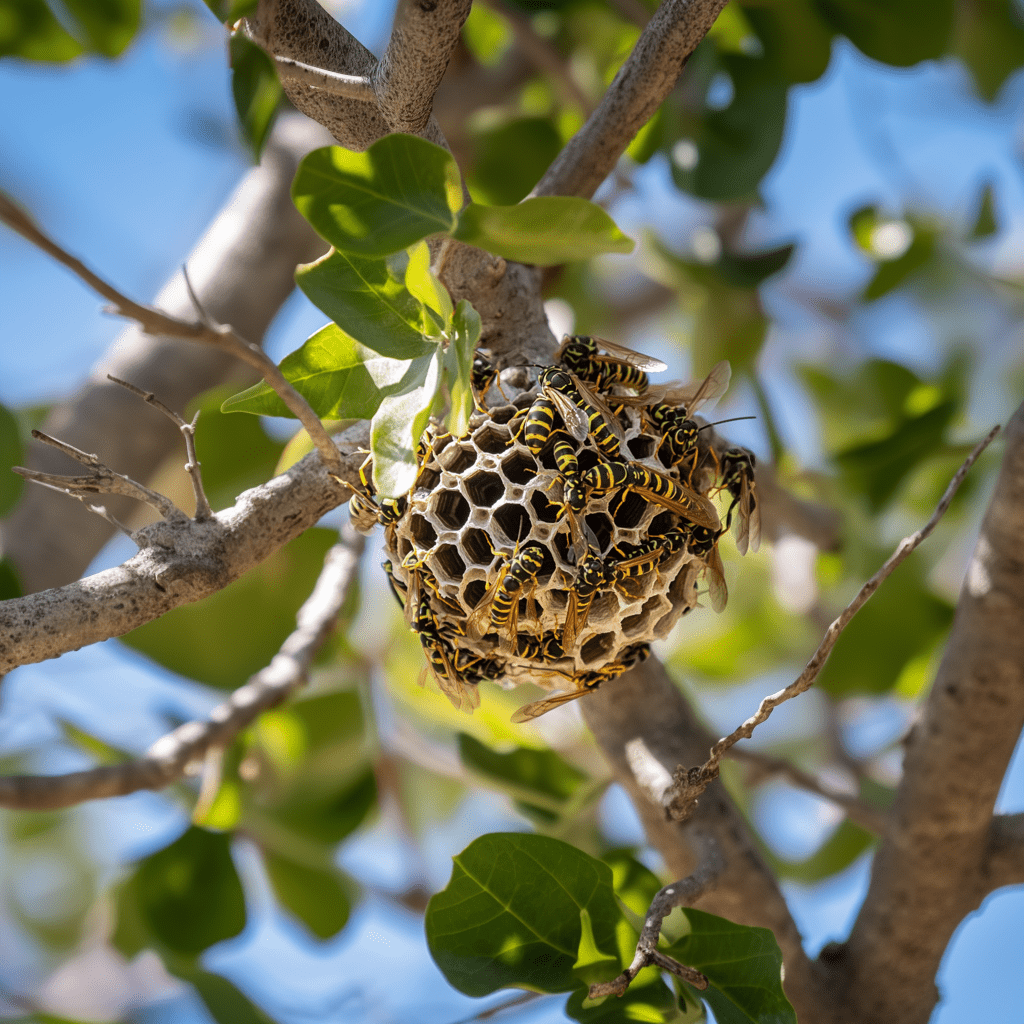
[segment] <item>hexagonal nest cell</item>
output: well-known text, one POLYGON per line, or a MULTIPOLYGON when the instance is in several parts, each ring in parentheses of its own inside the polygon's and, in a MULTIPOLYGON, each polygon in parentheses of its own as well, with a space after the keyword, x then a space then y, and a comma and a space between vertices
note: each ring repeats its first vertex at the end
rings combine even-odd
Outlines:
MULTIPOLYGON (((742 525, 738 533, 756 546, 759 535, 753 456, 703 429, 683 459, 667 437, 672 423, 688 416, 684 397, 697 389, 681 389, 668 415, 663 391, 651 390, 652 397, 606 381, 600 391, 606 407, 598 412, 618 440, 617 453, 593 434, 557 418, 544 445, 524 426, 535 398, 551 392, 537 385, 492 410, 479 409, 471 418, 467 435, 455 439, 434 423, 426 429, 419 472, 402 518, 385 526, 385 545, 397 593, 405 593, 411 626, 419 635, 436 681, 456 706, 469 711, 480 703, 476 684, 488 678, 507 686, 528 681, 550 690, 569 691, 522 708, 517 719, 530 718, 621 673, 648 654, 650 641, 663 637, 706 593, 719 611, 727 597, 717 544, 731 520, 742 525), (573 472, 585 498, 578 514, 571 509, 568 483, 573 472), (597 588, 584 582, 583 561, 600 567, 597 588), (567 459, 565 446, 553 451, 558 439, 570 442, 575 462, 567 459), (601 473, 613 476, 613 486, 601 489, 601 473), (721 494, 723 512, 707 499, 721 494)), ((586 403, 586 389, 576 395, 586 403)))

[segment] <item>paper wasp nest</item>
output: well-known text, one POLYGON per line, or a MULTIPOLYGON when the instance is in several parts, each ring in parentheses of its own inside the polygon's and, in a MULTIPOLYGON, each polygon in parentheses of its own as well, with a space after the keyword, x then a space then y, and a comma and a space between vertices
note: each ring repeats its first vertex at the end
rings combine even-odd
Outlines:
MULTIPOLYGON (((420 446, 420 467, 413 490, 385 530, 392 585, 422 643, 437 680, 455 705, 470 710, 479 702, 475 684, 485 677, 507 685, 529 681, 551 690, 582 691, 618 674, 647 655, 651 640, 663 638, 708 588, 709 560, 721 565, 716 552, 692 553, 687 544, 655 555, 655 568, 601 584, 590 604, 581 630, 564 651, 561 644, 572 592, 584 554, 619 564, 648 541, 648 550, 675 528, 693 525, 644 491, 625 486, 589 495, 574 528, 565 501, 565 482, 552 445, 561 425, 556 416, 552 438, 535 454, 525 441, 524 419, 543 389, 535 387, 507 403, 473 414, 468 434, 456 438, 431 424, 420 446), (499 629, 490 620, 497 591, 515 555, 531 547, 533 572, 508 605, 519 604, 499 629)), ((653 471, 702 496, 724 482, 719 458, 708 457, 705 441, 697 467, 667 465, 659 432, 642 404, 615 410, 621 433, 619 462, 653 471)), ((573 442, 579 475, 609 460, 589 431, 573 442)), ((521 719, 544 712, 549 702, 521 712, 521 719)), ((615 386, 604 397, 613 406, 616 392, 631 393, 615 386)), ((718 603, 724 603, 724 581, 718 603)))

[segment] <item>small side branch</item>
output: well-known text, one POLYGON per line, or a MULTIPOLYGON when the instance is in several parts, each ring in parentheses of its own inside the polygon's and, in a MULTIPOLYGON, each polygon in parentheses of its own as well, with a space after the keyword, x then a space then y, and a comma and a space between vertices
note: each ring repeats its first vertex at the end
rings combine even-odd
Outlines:
POLYGON ((297 614, 297 625, 268 666, 231 694, 229 700, 215 708, 205 722, 188 722, 158 740, 141 760, 59 776, 15 776, 0 778, 0 806, 27 809, 50 809, 71 806, 84 801, 163 787, 181 778, 211 754, 222 750, 263 711, 275 706, 306 682, 313 657, 327 639, 355 578, 365 539, 346 526, 340 541, 329 551, 314 590, 297 614))
POLYGON ((932 516, 923 528, 902 540, 896 550, 829 627, 821 643, 799 677, 787 687, 763 699, 756 713, 727 736, 718 740, 711 749, 709 758, 703 765, 687 769, 680 766, 676 769, 673 784, 664 796, 666 814, 671 820, 684 821, 692 814, 697 801, 709 784, 718 777, 721 757, 741 739, 749 738, 757 726, 766 721, 776 707, 806 691, 814 684, 828 657, 845 628, 881 584, 931 533, 948 508, 969 470, 1001 429, 996 425, 974 449, 954 476, 932 516))
POLYGON ((707 989, 708 980, 703 974, 658 951, 657 946, 664 920, 673 909, 692 905, 716 885, 723 868, 722 855, 716 840, 707 834, 697 837, 700 850, 698 866, 691 875, 661 889, 654 898, 647 913, 633 960, 626 970, 610 982, 591 985, 587 996, 592 999, 610 995, 621 996, 643 968, 653 965, 676 975, 700 990, 707 989))
POLYGON ((90 270, 38 228, 32 220, 7 197, 0 192, 0 220, 69 269, 94 290, 112 303, 116 314, 135 320, 146 334, 184 339, 212 345, 229 352, 257 370, 307 430, 329 471, 336 474, 341 473, 341 460, 337 449, 315 413, 306 401, 283 376, 271 359, 256 345, 249 343, 229 326, 214 323, 196 303, 200 318, 198 322, 190 322, 170 316, 154 308, 134 302, 90 270))
POLYGON ((348 75, 313 66, 287 57, 274 55, 273 59, 283 68, 287 69, 292 78, 305 85, 342 98, 364 102, 377 102, 371 81, 363 76, 348 75))

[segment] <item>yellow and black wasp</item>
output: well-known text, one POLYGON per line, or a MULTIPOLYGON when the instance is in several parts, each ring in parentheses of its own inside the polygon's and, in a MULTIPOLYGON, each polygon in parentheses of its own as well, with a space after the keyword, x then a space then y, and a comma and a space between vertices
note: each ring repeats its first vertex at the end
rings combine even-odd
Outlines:
MULTIPOLYGON (((407 586, 406 611, 407 620, 411 622, 419 606, 425 584, 433 594, 435 599, 448 613, 461 619, 464 615, 464 610, 458 603, 442 594, 437 579, 425 564, 425 555, 413 550, 401 561, 401 567, 406 571, 409 582, 407 586)), ((455 628, 453 623, 446 628, 455 628)))
POLYGON ((572 681, 575 688, 527 704, 517 710, 512 716, 512 722, 523 723, 536 718, 555 708, 584 696, 596 690, 601 683, 620 675, 649 657, 650 651, 649 644, 643 643, 629 649, 620 661, 611 663, 601 668, 574 677, 572 681))
MULTIPOLYGON (((518 621, 519 603, 523 590, 528 588, 528 600, 532 604, 532 591, 538 575, 543 570, 546 554, 545 549, 537 543, 530 543, 514 554, 501 569, 497 580, 492 588, 490 601, 483 599, 473 612, 469 621, 470 635, 478 638, 488 632, 498 632, 500 646, 506 650, 514 649, 518 635, 518 621), (485 613, 488 618, 484 626, 485 613)), ((535 607, 527 612, 534 620, 538 618, 535 607)))
POLYGON ((703 570, 708 582, 708 593, 712 608, 717 612, 721 612, 726 606, 728 594, 724 573, 724 567, 718 549, 718 541, 725 531, 720 527, 714 530, 688 521, 674 528, 663 535, 655 538, 663 550, 662 559, 666 559, 683 548, 699 558, 703 566, 703 570))
POLYGON ((737 510, 735 535, 736 547, 742 555, 749 549, 755 551, 759 549, 761 533, 760 512, 758 505, 754 477, 755 459, 753 454, 741 448, 730 448, 724 454, 721 461, 722 473, 721 486, 730 492, 732 501, 726 514, 725 530, 731 527, 733 511, 737 510))
POLYGON ((551 633, 538 638, 523 634, 518 635, 516 642, 516 654, 520 657, 530 661, 551 662, 557 662, 566 656, 562 643, 556 635, 551 633))
POLYGON ((403 496, 396 498, 384 498, 378 503, 372 499, 375 490, 367 472, 368 467, 372 467, 372 459, 368 456, 358 470, 363 492, 355 491, 349 501, 350 518, 353 526, 357 531, 365 535, 371 534, 377 525, 389 526, 397 523, 406 512, 408 505, 407 497, 403 496))
POLYGON ((625 580, 639 577, 655 571, 662 557, 663 550, 657 538, 650 538, 638 545, 623 544, 616 547, 605 563, 606 578, 610 583, 619 584, 625 580))
POLYGON ((412 626, 418 634, 427 659, 427 666, 442 691, 456 708, 470 713, 481 704, 478 687, 466 679, 456 669, 455 664, 458 659, 458 653, 444 636, 427 598, 423 595, 418 603, 412 626))
POLYGON ((639 393, 646 391, 649 385, 647 373, 664 371, 668 367, 662 361, 596 337, 577 335, 565 335, 557 356, 562 364, 591 386, 602 391, 607 391, 615 384, 633 388, 639 393), (600 355, 601 348, 608 354, 600 355))
POLYGON ((505 398, 498 375, 499 371, 490 359, 478 350, 474 356, 471 368, 471 385, 475 406, 478 411, 485 411, 485 398, 492 384, 497 383, 498 390, 505 398))
POLYGON ((571 651, 585 626, 591 607, 599 589, 606 580, 604 560, 595 552, 589 549, 579 563, 577 575, 569 594, 561 641, 563 650, 571 651))
POLYGON ((713 531, 720 530, 721 524, 717 510, 710 500, 688 487, 638 463, 629 463, 627 486, 648 500, 658 504, 697 525, 713 531))

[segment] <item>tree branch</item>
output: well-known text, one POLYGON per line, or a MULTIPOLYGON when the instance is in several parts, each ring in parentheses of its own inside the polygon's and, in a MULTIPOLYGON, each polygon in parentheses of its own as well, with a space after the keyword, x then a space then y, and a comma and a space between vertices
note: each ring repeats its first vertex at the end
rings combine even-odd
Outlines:
POLYGON ((614 168, 618 160, 641 127, 647 122, 674 87, 689 56, 704 37, 725 5, 725 0, 665 0, 643 30, 632 52, 620 69, 595 111, 580 130, 561 151, 531 194, 535 196, 568 195, 590 198, 614 168))
POLYGON ((135 320, 147 334, 195 341, 224 349, 257 370, 307 431, 328 469, 336 474, 341 472, 341 461, 337 449, 315 413, 304 398, 286 379, 278 367, 258 346, 247 341, 231 327, 214 322, 198 303, 186 276, 185 282, 199 314, 198 320, 190 321, 166 314, 156 308, 140 304, 127 297, 93 272, 44 233, 16 206, 0 192, 0 219, 31 242, 68 268, 93 289, 112 302, 118 314, 135 320))
POLYGON ((990 824, 982 870, 988 889, 992 891, 1003 886, 1024 884, 1024 813, 995 815, 990 824))
POLYGON ((708 980, 702 973, 686 966, 658 951, 657 947, 663 922, 673 908, 691 906, 715 886, 724 866, 718 845, 713 837, 698 835, 694 836, 699 852, 698 866, 692 874, 661 889, 652 900, 637 944, 635 956, 629 967, 611 982, 591 985, 588 994, 590 999, 611 995, 621 996, 635 977, 647 966, 654 965, 678 976, 700 990, 707 989, 708 980))
MULTIPOLYGON (((309 149, 328 140, 322 129, 296 114, 281 116, 264 151, 262 164, 248 173, 189 256, 190 277, 205 308, 218 319, 234 324, 246 338, 260 338, 294 287, 294 266, 320 257, 326 247, 290 201, 290 185, 299 159, 309 149)), ((173 408, 184 409, 196 395, 229 378, 251 384, 252 374, 223 350, 146 335, 134 325, 120 335, 94 369, 89 381, 70 399, 53 407, 41 427, 84 451, 103 451, 106 461, 134 479, 145 481, 180 444, 180 434, 162 421, 145 430, 124 430, 124 425, 137 411, 136 400, 106 378, 108 373, 154 390, 173 408)), ((26 591, 36 591, 77 579, 110 536, 112 528, 97 517, 82 517, 76 507, 34 487, 26 492, 11 516, 2 525, 2 548, 13 561, 26 591)), ((195 312, 180 272, 161 291, 154 304, 174 315, 187 318, 195 312)), ((28 448, 28 467, 54 473, 64 470, 64 456, 35 443, 28 448)), ((118 515, 127 516, 131 507, 124 499, 114 499, 109 507, 118 515)))
POLYGON ((829 627, 824 638, 799 677, 787 687, 763 699, 756 713, 725 737, 718 740, 711 749, 710 756, 701 766, 687 769, 680 765, 676 770, 672 788, 666 795, 666 811, 674 820, 685 821, 692 813, 704 789, 718 776, 721 757, 741 739, 750 738, 756 727, 766 721, 776 707, 806 691, 814 684, 828 657, 845 628, 881 584, 910 553, 929 536, 947 509, 971 467, 1000 430, 997 425, 977 445, 954 476, 931 518, 920 530, 902 540, 896 550, 829 627))
POLYGON ((360 424, 341 436, 354 451, 341 456, 341 474, 328 474, 315 451, 281 475, 240 495, 235 505, 204 521, 159 522, 135 531, 134 538, 142 550, 122 565, 68 585, 0 603, 0 675, 22 664, 39 662, 127 632, 183 604, 192 603, 217 592, 316 523, 327 512, 346 501, 359 480, 358 472, 366 453, 358 450, 367 442, 367 424, 360 424))
POLYGON ((950 937, 964 916, 977 906, 992 887, 993 850, 1009 850, 992 823, 992 812, 1010 758, 1024 726, 1024 501, 1024 405, 1007 424, 1002 465, 961 594, 944 656, 920 717, 906 741, 903 772, 886 834, 874 859, 870 887, 848 942, 839 952, 846 964, 847 997, 858 1021, 927 1021, 938 995, 933 979, 950 937))
POLYGON ((287 696, 306 682, 312 660, 329 635, 356 575, 365 539, 346 526, 339 542, 328 553, 314 590, 297 614, 297 625, 268 666, 232 693, 229 700, 215 708, 205 722, 194 721, 184 724, 158 740, 141 760, 57 776, 0 776, 0 806, 27 809, 49 809, 66 807, 90 800, 161 788, 182 777, 213 751, 221 751, 262 712, 281 703, 287 696))

